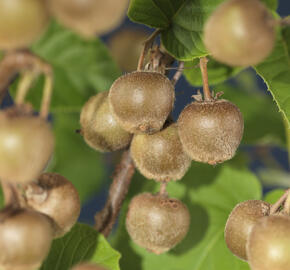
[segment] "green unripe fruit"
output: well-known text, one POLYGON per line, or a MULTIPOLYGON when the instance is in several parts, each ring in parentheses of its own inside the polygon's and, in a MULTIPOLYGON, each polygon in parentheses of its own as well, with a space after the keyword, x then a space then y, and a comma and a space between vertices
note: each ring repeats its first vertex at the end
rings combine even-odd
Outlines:
POLYGON ((253 228, 249 237, 247 246, 247 250, 248 260, 252 270, 286 270, 290 269, 290 220, 289 216, 274 216, 265 217, 259 220, 253 228))
POLYGON ((241 141, 243 133, 244 125, 242 115, 238 108, 229 101, 220 99, 222 100, 202 101, 203 102, 196 101, 186 106, 179 116, 178 123, 179 136, 185 151, 193 160, 200 162, 208 163, 212 165, 223 162, 232 158, 234 155, 241 141))
POLYGON ((255 65, 264 60, 271 52, 274 46, 275 40, 275 24, 274 19, 260 0, 230 0, 221 4, 211 16, 207 22, 204 29, 204 42, 208 50, 216 60, 232 66, 244 66, 255 65))
POLYGON ((133 161, 142 174, 147 178, 159 181, 163 181, 178 180, 182 178, 191 164, 191 160, 184 151, 180 141, 176 124, 171 124, 171 125, 152 135, 142 134, 134 135, 130 150, 133 161))
POLYGON ((49 22, 49 14, 47 9, 45 0, 0 0, 0 50, 9 50, 14 49, 25 48, 31 45, 44 31, 49 22))
POLYGON ((50 217, 54 222, 55 237, 61 237, 68 232, 77 221, 80 213, 80 201, 78 193, 76 189, 71 182, 62 176, 58 174, 52 173, 43 173, 39 178, 37 184, 38 185, 34 184, 31 186, 28 185, 25 192, 26 204, 34 210, 42 213, 50 217))
POLYGON ((156 72, 134 72, 125 75, 116 80, 111 87, 109 95, 110 105, 117 120, 124 129, 132 133, 147 133, 151 134, 160 130, 163 126, 168 116, 172 110, 175 96, 174 91, 174 87, 168 78, 161 74, 156 72))
POLYGON ((126 147, 131 143, 132 135, 123 129, 116 120, 110 108, 109 103, 108 96, 108 92, 102 92, 90 98, 88 102, 84 106, 81 113, 80 121, 82 128, 82 133, 85 140, 88 145, 97 150, 103 152, 107 152, 114 151, 122 149, 126 147))
POLYGON ((154 195, 147 193, 143 193, 133 198, 130 203, 127 215, 126 222, 127 231, 134 242, 140 246, 146 248, 147 250, 156 254, 160 254, 166 252, 182 241, 182 240, 186 235, 189 229, 190 223, 190 215, 186 206, 179 200, 160 195, 154 195))
POLYGON ((52 155, 54 146, 54 138, 50 124, 45 121, 45 120, 35 116, 29 115, 11 115, 5 111, 1 111, 0 114, 0 180, 13 181, 19 183, 27 183, 37 179, 48 163, 52 155))
POLYGON ((257 222, 260 219, 265 216, 269 215, 270 209, 270 204, 267 203, 260 200, 250 200, 241 203, 236 206, 231 213, 227 221, 225 229, 225 240, 228 247, 232 253, 241 259, 247 260, 246 247, 247 241, 253 227, 257 222))
POLYGON ((27 270, 38 269, 49 252, 53 235, 53 230, 49 218, 39 213, 28 210, 20 209, 14 211, 11 215, 0 221, 0 265, 0 269, 20 270, 24 269, 27 270))
POLYGON ((71 269, 74 270, 107 270, 104 267, 95 265, 93 264, 87 263, 83 263, 81 264, 80 264, 76 266, 73 268, 71 269))

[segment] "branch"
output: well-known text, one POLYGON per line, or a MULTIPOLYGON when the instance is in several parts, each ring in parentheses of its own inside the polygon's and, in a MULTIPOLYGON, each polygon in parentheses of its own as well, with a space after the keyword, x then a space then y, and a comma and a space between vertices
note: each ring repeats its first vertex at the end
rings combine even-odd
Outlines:
POLYGON ((183 74, 184 66, 184 62, 179 62, 179 64, 177 72, 175 73, 173 78, 172 79, 172 84, 175 86, 182 75, 183 74))
POLYGON ((135 168, 129 152, 130 151, 125 151, 122 156, 121 162, 116 168, 114 174, 113 181, 110 187, 109 194, 105 207, 98 213, 96 214, 95 219, 96 225, 94 227, 106 237, 109 235, 115 223, 121 208, 123 202, 127 193, 133 176, 135 171, 135 168))

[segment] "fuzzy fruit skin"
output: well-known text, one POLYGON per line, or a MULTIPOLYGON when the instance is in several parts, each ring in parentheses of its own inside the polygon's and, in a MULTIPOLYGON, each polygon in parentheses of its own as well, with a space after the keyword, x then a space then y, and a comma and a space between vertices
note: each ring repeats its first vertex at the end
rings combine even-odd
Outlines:
POLYGON ((51 12, 62 24, 72 29, 81 35, 88 38, 93 38, 96 34, 101 35, 114 29, 121 23, 125 16, 128 5, 129 0, 108 0, 104 1, 88 0, 49 0, 48 4, 49 4, 51 12))
POLYGON ((108 270, 104 268, 105 267, 95 265, 93 264, 87 263, 83 263, 81 264, 76 266, 71 269, 74 270, 108 270))
POLYGON ((178 120, 178 127, 179 135, 185 151, 193 160, 214 165, 225 161, 231 159, 234 155, 241 141, 243 134, 244 124, 242 115, 238 108, 229 101, 221 99, 222 100, 204 101, 200 102, 196 101, 188 105, 181 113, 178 120))
POLYGON ((52 132, 50 124, 38 117, 32 116, 23 116, 11 117, 6 114, 4 110, 0 114, 0 178, 3 180, 12 181, 25 184, 38 178, 42 171, 44 170, 52 155, 54 147, 54 136, 52 132))
POLYGON ((116 120, 110 108, 109 103, 108 96, 108 92, 102 92, 90 98, 88 102, 84 106, 81 113, 80 120, 83 136, 87 144, 94 149, 101 152, 109 152, 119 150, 127 147, 130 143, 133 135, 129 133, 122 128, 116 120))
POLYGON ((257 222, 260 219, 265 216, 269 215, 270 209, 270 204, 267 203, 260 200, 250 200, 238 204, 232 211, 227 221, 225 229, 225 241, 228 247, 232 253, 241 259, 247 260, 246 247, 249 235, 253 227, 257 222))
POLYGON ((129 205, 129 209, 127 214, 126 223, 127 230, 130 236, 135 243, 153 253, 158 254, 164 253, 172 248, 181 241, 186 235, 189 229, 190 223, 190 215, 187 207, 179 200, 160 195, 153 195, 148 193, 144 193, 134 197, 129 205))
POLYGON ((12 215, 0 222, 0 251, 1 249, 0 258, 0 269, 15 269, 19 270, 26 269, 38 269, 38 268, 49 253, 53 235, 53 231, 50 219, 44 215, 30 210, 20 209, 15 211, 12 215))
POLYGON ((133 138, 130 150, 132 159, 139 170, 146 178, 153 179, 157 181, 163 181, 178 180, 182 178, 188 169, 191 163, 191 159, 185 153, 179 138, 177 124, 172 124, 161 131, 152 135, 144 134, 136 134, 133 138))
POLYGON ((174 99, 175 99, 174 87, 167 77, 157 72, 145 72, 133 72, 120 77, 112 84, 109 94, 109 99, 112 110, 117 120, 124 129, 132 133, 146 133, 151 134, 159 131, 162 127, 173 108, 174 99))
POLYGON ((45 0, 0 0, 0 50, 7 50, 23 48, 30 46, 44 31, 49 22, 49 14, 47 9, 45 0))
POLYGON ((272 215, 274 216, 265 217, 259 220, 253 228, 248 240, 247 249, 248 260, 252 270, 286 270, 290 269, 290 217, 286 216, 278 215, 272 215))
POLYGON ((43 189, 43 193, 36 192, 28 186, 25 192, 25 196, 28 206, 34 210, 44 214, 50 217, 54 221, 54 225, 55 232, 54 237, 61 237, 67 233, 77 221, 80 211, 81 206, 79 196, 77 191, 73 184, 64 177, 58 174, 54 173, 44 173, 39 177, 38 182, 38 186, 43 189))
POLYGON ((256 65, 268 56, 271 52, 275 43, 275 31, 273 18, 261 1, 255 0, 229 0, 219 6, 206 23, 204 31, 204 42, 207 48, 214 58, 222 62, 232 66, 243 66, 256 65))

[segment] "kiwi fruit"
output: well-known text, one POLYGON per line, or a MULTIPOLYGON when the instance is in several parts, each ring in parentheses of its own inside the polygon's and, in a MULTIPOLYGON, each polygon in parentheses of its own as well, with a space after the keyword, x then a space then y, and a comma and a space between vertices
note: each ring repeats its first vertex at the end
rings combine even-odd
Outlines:
POLYGON ((144 193, 134 197, 130 203, 126 219, 126 227, 129 234, 133 241, 140 246, 146 248, 147 250, 156 254, 161 254, 171 249, 180 242, 186 235, 189 229, 190 223, 190 215, 187 207, 180 201, 160 194, 155 195, 148 193, 144 193))
POLYGON ((44 31, 49 22, 50 17, 47 8, 45 0, 0 0, 0 50, 6 50, 19 49, 28 47, 36 40, 37 40, 44 31))
POLYGON ((290 269, 290 217, 281 215, 272 215, 272 216, 261 218, 252 229, 249 238, 247 245, 247 251, 248 261, 252 270, 286 270, 290 269))
POLYGON ((0 251, 1 249, 0 258, 0 269, 11 270, 27 270, 38 269, 48 254, 53 238, 53 230, 49 218, 37 212, 25 209, 14 209, 9 216, 4 219, 1 218, 1 212, 0 215, 0 251))
POLYGON ((72 270, 107 270, 104 267, 89 263, 83 263, 81 264, 80 264, 72 268, 72 270))
POLYGON ((253 227, 257 222, 261 218, 269 215, 270 211, 270 204, 267 203, 260 200, 249 200, 238 204, 233 210, 229 216, 226 224, 224 236, 225 236, 225 241, 228 247, 232 253, 241 259, 247 260, 246 245, 251 231, 253 227))
POLYGON ((2 180, 15 182, 24 184, 32 181, 38 178, 47 165, 52 155, 54 146, 54 138, 50 124, 43 119, 29 114, 25 115, 14 113, 12 108, 0 112, 0 177, 2 180))
POLYGON ((162 130, 152 135, 144 134, 136 134, 133 138, 130 149, 131 156, 136 166, 143 175, 147 178, 159 181, 163 181, 178 180, 182 178, 191 164, 191 160, 184 151, 179 138, 177 124, 173 123, 166 127, 162 130))
POLYGON ((275 22, 272 16, 264 5, 261 0, 230 0, 224 2, 217 8, 206 22, 204 30, 204 42, 211 55, 217 60, 231 66, 246 66, 255 65, 264 60, 271 52, 275 43, 275 22))
POLYGON ((80 214, 80 201, 78 193, 76 189, 71 182, 64 177, 58 174, 54 173, 44 173, 38 178, 37 184, 29 185, 26 187, 25 194, 26 204, 34 210, 44 214, 50 217, 54 222, 54 231, 55 229, 54 237, 61 237, 67 233, 77 221, 80 214))
POLYGON ((132 137, 130 133, 124 130, 116 120, 109 105, 108 92, 102 92, 90 98, 88 102, 86 103, 82 109, 80 118, 80 122, 82 129, 82 134, 87 144, 94 149, 101 152, 109 152, 118 150, 122 149, 126 147, 130 144, 132 137))
POLYGON ((184 148, 184 150, 193 160, 214 165, 225 161, 231 159, 234 155, 241 141, 243 134, 244 124, 242 115, 237 106, 226 100, 222 99, 218 100, 214 99, 215 100, 203 101, 196 101, 186 106, 184 110, 181 113, 178 120, 178 128, 180 139, 184 148))
POLYGON ((148 71, 141 71, 139 72, 133 72, 122 76, 115 81, 111 87, 109 94, 109 99, 111 108, 116 119, 123 128, 129 132, 134 133, 146 133, 151 134, 160 130, 163 126, 169 114, 172 111, 175 97, 173 85, 168 78, 160 73, 148 71))
POLYGON ((112 30, 118 26, 122 21, 124 19, 129 2, 129 0, 108 0, 104 1, 88 0, 49 0, 48 2, 50 9, 51 13, 59 20, 59 22, 83 36, 87 38, 92 38, 96 35, 101 35, 106 33, 112 30))

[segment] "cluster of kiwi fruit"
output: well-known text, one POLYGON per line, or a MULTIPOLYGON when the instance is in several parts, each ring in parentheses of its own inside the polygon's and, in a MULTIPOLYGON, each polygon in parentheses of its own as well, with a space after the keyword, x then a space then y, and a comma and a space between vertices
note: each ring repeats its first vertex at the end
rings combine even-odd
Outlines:
POLYGON ((20 49, 28 47, 42 35, 49 23, 51 16, 55 17, 61 23, 86 38, 92 38, 96 35, 100 35, 110 31, 120 24, 125 15, 129 0, 109 0, 105 1, 87 0, 2 0, 0 3, 0 50, 9 50, 20 49))
POLYGON ((259 200, 251 200, 240 203, 234 208, 228 218, 225 229, 225 240, 228 247, 233 254, 239 258, 248 262, 252 270, 268 270, 272 269, 279 270, 285 270, 290 269, 290 227, 289 204, 289 197, 286 202, 279 207, 277 211, 272 211, 273 206, 266 202, 259 200))

